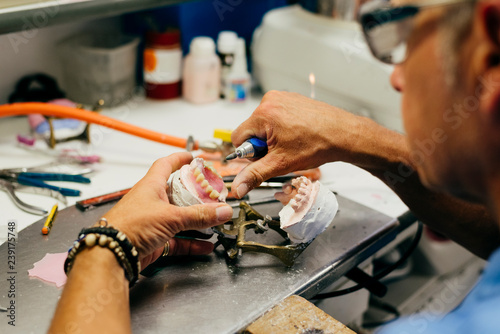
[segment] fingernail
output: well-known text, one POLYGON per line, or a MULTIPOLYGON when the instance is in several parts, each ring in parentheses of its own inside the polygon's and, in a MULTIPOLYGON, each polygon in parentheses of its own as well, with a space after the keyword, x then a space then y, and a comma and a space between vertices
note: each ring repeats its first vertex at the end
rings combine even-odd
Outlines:
POLYGON ((248 193, 249 189, 248 185, 245 183, 243 183, 238 186, 236 191, 238 198, 242 198, 244 196, 248 193))
POLYGON ((231 220, 233 215, 233 211, 231 207, 226 205, 219 207, 216 210, 217 219, 220 221, 225 222, 231 220))

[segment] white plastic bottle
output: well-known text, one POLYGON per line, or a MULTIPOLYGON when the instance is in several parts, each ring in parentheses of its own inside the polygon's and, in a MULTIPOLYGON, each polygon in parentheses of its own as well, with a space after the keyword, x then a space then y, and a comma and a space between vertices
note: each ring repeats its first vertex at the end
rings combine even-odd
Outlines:
POLYGON ((231 70, 226 78, 225 97, 226 99, 232 102, 243 102, 248 98, 250 89, 250 82, 251 78, 249 73, 247 69, 246 52, 245 41, 243 38, 239 38, 235 54, 235 58, 231 70))
POLYGON ((220 95, 220 81, 221 65, 220 60, 215 51, 215 44, 212 38, 208 37, 198 37, 193 39, 190 45, 190 53, 186 56, 183 67, 183 95, 186 100, 193 103, 200 104, 213 102, 218 100, 220 95))
POLYGON ((238 39, 238 35, 233 31, 221 31, 218 36, 217 43, 217 49, 219 56, 221 60, 221 97, 224 98, 226 83, 226 79, 230 72, 234 61, 234 55, 237 47, 238 39))

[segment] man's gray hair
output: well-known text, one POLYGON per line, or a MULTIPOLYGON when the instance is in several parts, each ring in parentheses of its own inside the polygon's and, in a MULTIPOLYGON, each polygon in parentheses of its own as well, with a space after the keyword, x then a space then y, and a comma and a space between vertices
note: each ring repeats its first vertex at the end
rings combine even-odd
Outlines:
POLYGON ((442 37, 442 52, 445 69, 445 79, 449 88, 457 88, 458 82, 457 82, 460 69, 459 63, 460 49, 467 36, 470 34, 472 26, 474 14, 474 11, 477 1, 471 1, 469 2, 452 6, 448 9, 441 22, 442 37))

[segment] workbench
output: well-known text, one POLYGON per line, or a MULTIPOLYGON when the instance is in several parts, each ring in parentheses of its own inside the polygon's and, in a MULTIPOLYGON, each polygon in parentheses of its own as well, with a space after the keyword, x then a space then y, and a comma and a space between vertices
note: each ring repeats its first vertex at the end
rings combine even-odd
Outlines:
MULTIPOLYGON (((133 333, 232 333, 241 330, 286 297, 297 294, 309 299, 396 237, 398 225, 396 217, 407 211, 406 207, 388 187, 368 173, 346 163, 331 163, 321 167, 323 183, 338 194, 339 212, 332 225, 302 253, 291 268, 287 268, 277 259, 265 254, 246 253, 234 263, 226 261, 221 246, 210 256, 170 259, 152 277, 142 277, 130 294, 133 333)), ((88 145, 73 143, 87 154, 98 154, 104 159, 97 166, 90 185, 77 185, 83 194, 77 198, 70 198, 69 208, 61 211, 49 236, 44 238, 40 232, 44 218, 20 211, 1 191, 0 242, 6 240, 8 220, 15 220, 20 231, 17 247, 17 305, 16 328, 11 328, 2 315, 0 323, 0 333, 45 333, 62 289, 28 276, 27 271, 46 254, 66 251, 80 229, 93 223, 111 207, 105 206, 83 213, 71 206, 77 200, 96 196, 130 187, 142 177, 157 158, 176 152, 180 149, 155 143, 97 126, 91 126, 92 143, 88 145)), ((122 106, 103 111, 105 115, 168 134, 183 137, 191 135, 200 140, 212 138, 214 128, 234 129, 251 114, 260 101, 260 96, 241 104, 229 104, 224 101, 202 106, 191 105, 180 99, 167 102, 152 101, 137 97, 122 106)), ((38 165, 50 161, 50 157, 17 147, 15 136, 19 133, 28 133, 27 121, 23 118, 0 119, 0 168, 38 165)), ((5 275, 7 253, 4 243, 0 248, 0 261, 3 275, 0 281, 0 306, 6 307, 8 286, 5 275)), ((56 201, 51 198, 22 194, 22 200, 49 209, 56 201)), ((262 213, 275 215, 280 208, 268 204, 255 207, 262 213)), ((265 242, 275 242, 275 235, 268 235, 265 242)), ((67 187, 76 187, 68 182, 67 187)))

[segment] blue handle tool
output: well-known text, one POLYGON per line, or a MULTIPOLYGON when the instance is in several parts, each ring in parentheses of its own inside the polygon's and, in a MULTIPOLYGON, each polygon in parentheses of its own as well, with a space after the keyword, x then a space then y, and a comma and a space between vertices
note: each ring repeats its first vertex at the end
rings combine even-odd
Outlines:
POLYGON ((21 175, 18 176, 17 181, 20 184, 24 185, 37 187, 50 189, 53 190, 60 192, 62 195, 67 196, 80 196, 80 191, 75 189, 65 188, 50 185, 44 182, 39 179, 31 178, 21 174, 21 175))
POLYGON ((266 142, 260 139, 254 137, 246 141, 235 150, 235 152, 227 156, 225 160, 231 160, 237 158, 260 158, 266 155, 268 151, 268 147, 266 142))
POLYGON ((41 173, 27 172, 23 172, 18 174, 18 176, 22 176, 26 178, 48 181, 64 181, 82 183, 91 183, 90 179, 81 175, 77 175, 57 173, 41 173))

